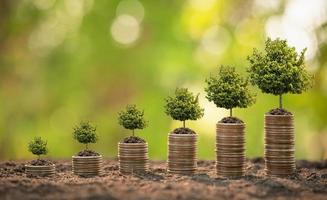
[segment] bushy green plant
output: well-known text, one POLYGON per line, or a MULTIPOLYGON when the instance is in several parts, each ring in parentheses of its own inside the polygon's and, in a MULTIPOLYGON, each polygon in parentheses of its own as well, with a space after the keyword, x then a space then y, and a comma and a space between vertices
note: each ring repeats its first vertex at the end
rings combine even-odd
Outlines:
POLYGON ((264 52, 260 52, 255 48, 252 55, 248 56, 248 60, 250 63, 250 67, 247 69, 250 74, 250 80, 252 84, 258 86, 263 93, 269 93, 275 95, 279 95, 279 106, 282 110, 282 95, 288 93, 299 94, 308 89, 311 84, 312 77, 305 69, 304 56, 306 49, 303 49, 299 55, 293 47, 288 46, 287 41, 278 38, 274 40, 268 38, 265 44, 265 48, 264 52))
POLYGON ((132 130, 132 133, 133 137, 135 133, 135 129, 142 129, 146 127, 147 126, 147 122, 144 118, 144 111, 141 111, 137 109, 136 105, 127 105, 125 109, 125 110, 119 112, 118 115, 118 121, 120 125, 127 129, 132 130))
POLYGON ((194 95, 190 92, 189 92, 187 88, 178 88, 175 90, 175 94, 174 96, 170 96, 165 99, 166 103, 165 108, 165 113, 170 116, 175 120, 178 120, 183 122, 183 126, 185 129, 185 121, 188 120, 196 120, 202 117, 204 113, 204 109, 200 107, 198 99, 198 95, 194 95))
POLYGON ((86 121, 81 121, 80 124, 74 127, 73 136, 79 143, 85 144, 85 148, 88 149, 88 144, 91 143, 96 143, 98 138, 97 134, 96 133, 96 127, 91 124, 90 122, 86 121))
POLYGON ((48 152, 47 146, 47 142, 41 139, 41 137, 36 137, 30 142, 29 142, 28 146, 28 150, 35 155, 36 155, 40 158, 41 155, 46 155, 48 152))
POLYGON ((232 116, 232 109, 237 107, 241 108, 245 108, 253 104, 255 101, 254 95, 250 91, 248 88, 248 81, 242 77, 236 72, 234 67, 224 66, 220 66, 217 76, 212 76, 206 80, 207 85, 205 89, 207 93, 206 97, 210 102, 214 102, 217 107, 225 108, 230 110, 230 116, 232 116))

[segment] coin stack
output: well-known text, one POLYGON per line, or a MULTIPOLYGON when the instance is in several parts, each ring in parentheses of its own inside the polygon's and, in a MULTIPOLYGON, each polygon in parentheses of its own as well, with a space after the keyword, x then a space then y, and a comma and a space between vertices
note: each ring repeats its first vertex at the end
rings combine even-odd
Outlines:
POLYGON ((294 172, 295 168, 295 159, 294 154, 295 150, 294 145, 294 134, 293 115, 265 115, 265 157, 266 171, 268 175, 279 176, 285 176, 290 175, 294 172))
POLYGON ((118 146, 118 150, 119 168, 121 173, 125 173, 125 174, 137 172, 144 172, 148 170, 148 144, 146 143, 119 143, 118 146))
POLYGON ((99 156, 72 156, 72 170, 75 175, 84 176, 93 176, 102 175, 103 173, 103 164, 102 157, 101 155, 99 156))
POLYGON ((29 165, 25 165, 25 170, 27 175, 40 176, 53 176, 55 173, 55 165, 53 164, 51 165, 39 166, 29 165))
POLYGON ((216 152, 217 158, 216 163, 217 175, 220 176, 230 178, 235 177, 239 177, 244 175, 245 167, 245 150, 244 146, 245 140, 245 124, 220 123, 217 123, 216 130, 216 152))
POLYGON ((170 133, 168 137, 168 172, 178 174, 194 174, 196 170, 197 166, 197 134, 174 134, 170 133))

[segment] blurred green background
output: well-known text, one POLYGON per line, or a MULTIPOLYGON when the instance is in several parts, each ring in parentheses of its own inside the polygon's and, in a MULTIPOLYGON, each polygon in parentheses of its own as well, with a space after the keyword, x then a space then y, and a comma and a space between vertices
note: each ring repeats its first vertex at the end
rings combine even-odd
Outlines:
MULTIPOLYGON (((117 124, 117 112, 130 103, 134 103, 145 110, 146 117, 149 122, 149 128, 135 133, 149 141, 150 159, 165 159, 167 154, 167 133, 182 124, 172 120, 164 114, 164 97, 173 94, 176 87, 188 87, 191 91, 200 93, 200 103, 205 109, 205 116, 199 121, 186 122, 188 126, 199 133, 198 154, 200 159, 214 159, 215 131, 215 123, 224 116, 228 115, 228 111, 217 108, 206 100, 204 90, 205 78, 217 71, 217 66, 221 64, 233 65, 244 74, 247 66, 246 56, 250 54, 254 47, 262 49, 266 36, 286 38, 298 51, 307 46, 306 60, 308 70, 315 74, 314 88, 302 95, 285 95, 285 107, 295 114, 296 132, 296 157, 300 159, 319 160, 327 158, 327 2, 323 0, 308 1, 304 0, 236 0, 232 1, 214 0, 27 0, 0 0, 0 159, 28 159, 34 157, 27 150, 27 143, 35 136, 41 136, 48 141, 49 156, 56 158, 68 158, 84 147, 72 139, 72 127, 81 120, 90 120, 97 125, 100 140, 90 147, 108 157, 115 157, 117 152, 117 143, 130 133, 117 124)), ((257 103, 248 109, 235 109, 235 115, 247 122, 246 143, 247 157, 263 156, 263 115, 270 109, 278 106, 278 98, 272 95, 262 94, 258 89, 253 88, 257 93, 257 103)))

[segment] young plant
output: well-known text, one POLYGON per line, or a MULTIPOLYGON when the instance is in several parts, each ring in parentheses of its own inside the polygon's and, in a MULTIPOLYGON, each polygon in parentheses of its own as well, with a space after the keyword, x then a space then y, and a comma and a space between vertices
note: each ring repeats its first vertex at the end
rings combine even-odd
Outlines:
POLYGON ((204 89, 207 93, 206 97, 209 101, 214 103, 218 107, 228 109, 230 110, 230 117, 232 117, 232 112, 233 108, 245 108, 253 104, 255 101, 254 95, 249 91, 248 86, 248 81, 240 76, 236 71, 234 67, 221 66, 217 76, 206 79, 207 87, 204 89))
POLYGON ((48 152, 47 146, 47 142, 41 139, 41 137, 36 137, 30 142, 29 142, 28 146, 28 150, 35 155, 39 156, 38 157, 39 160, 41 155, 46 155, 48 152))
POLYGON ((97 134, 96 133, 96 127, 94 126, 89 122, 85 122, 81 121, 79 125, 74 127, 73 136, 79 143, 85 144, 85 149, 88 150, 88 144, 91 143, 96 143, 98 138, 97 134))
POLYGON ((177 88, 175 91, 175 96, 169 96, 169 97, 165 99, 166 103, 165 108, 165 113, 170 116, 175 120, 178 120, 183 122, 183 128, 185 128, 185 121, 188 120, 196 120, 202 117, 204 113, 204 109, 200 107, 198 99, 198 95, 194 95, 190 92, 189 92, 187 88, 177 88))
POLYGON ((125 110, 118 113, 118 120, 120 125, 127 129, 132 130, 132 135, 134 138, 135 134, 135 129, 143 129, 147 126, 147 122, 144 118, 144 111, 141 111, 136 108, 136 105, 127 105, 125 110))
POLYGON ((268 38, 265 44, 265 48, 264 52, 260 52, 255 48, 252 55, 248 56, 248 60, 250 63, 250 67, 247 69, 250 74, 250 80, 253 85, 257 85, 263 93, 267 93, 279 96, 279 109, 282 110, 283 106, 282 99, 282 95, 288 93, 299 94, 306 90, 310 87, 311 83, 312 77, 305 69, 304 56, 306 49, 303 49, 299 55, 293 47, 288 46, 287 41, 277 38, 276 40, 272 40, 268 38))

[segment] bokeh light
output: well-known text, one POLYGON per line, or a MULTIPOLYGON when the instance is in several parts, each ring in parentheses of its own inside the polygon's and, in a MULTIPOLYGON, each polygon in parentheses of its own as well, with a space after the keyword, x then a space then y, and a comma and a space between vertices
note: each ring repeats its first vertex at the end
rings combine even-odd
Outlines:
POLYGON ((111 32, 112 36, 115 41, 124 45, 129 45, 133 43, 139 38, 140 32, 140 26, 136 18, 130 15, 129 15, 123 14, 125 15, 119 15, 114 21, 111 27, 111 32))

